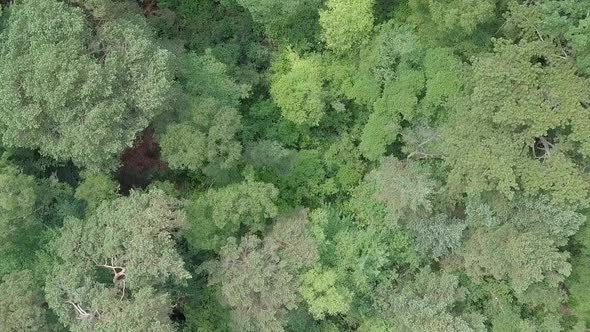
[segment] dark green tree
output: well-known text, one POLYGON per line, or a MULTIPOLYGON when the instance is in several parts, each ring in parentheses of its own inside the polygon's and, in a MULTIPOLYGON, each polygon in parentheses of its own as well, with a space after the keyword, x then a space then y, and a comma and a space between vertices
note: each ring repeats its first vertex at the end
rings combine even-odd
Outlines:
POLYGON ((241 126, 241 117, 237 109, 241 99, 248 95, 249 86, 237 83, 227 74, 227 66, 215 59, 209 51, 206 55, 189 54, 185 59, 185 67, 182 73, 184 84, 184 90, 178 103, 178 121, 168 126, 163 133, 160 141, 163 157, 172 168, 213 174, 218 170, 229 170, 236 165, 241 156, 242 145, 235 137, 241 126))
POLYGON ((75 197, 86 202, 87 215, 91 215, 102 202, 112 200, 118 197, 119 185, 111 178, 108 175, 100 173, 83 173, 83 182, 76 188, 75 197))
POLYGON ((249 11, 254 21, 263 26, 268 36, 281 42, 292 43, 300 47, 307 48, 317 37, 315 34, 318 30, 318 11, 321 5, 321 1, 317 0, 295 0, 291 1, 271 0, 234 0, 249 11))

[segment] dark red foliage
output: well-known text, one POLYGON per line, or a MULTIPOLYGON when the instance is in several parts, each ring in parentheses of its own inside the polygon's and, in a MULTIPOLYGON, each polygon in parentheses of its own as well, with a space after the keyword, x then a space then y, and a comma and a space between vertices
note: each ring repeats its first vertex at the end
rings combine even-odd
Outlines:
POLYGON ((121 194, 127 195, 132 188, 144 188, 149 184, 151 176, 156 172, 160 172, 168 170, 167 164, 160 159, 160 149, 159 145, 155 139, 153 129, 147 128, 136 140, 133 147, 127 149, 121 156, 121 167, 118 173, 118 178, 120 185, 121 194))
POLYGON ((159 9, 156 0, 144 0, 139 2, 143 10, 145 16, 148 16, 155 15, 155 12, 159 9))

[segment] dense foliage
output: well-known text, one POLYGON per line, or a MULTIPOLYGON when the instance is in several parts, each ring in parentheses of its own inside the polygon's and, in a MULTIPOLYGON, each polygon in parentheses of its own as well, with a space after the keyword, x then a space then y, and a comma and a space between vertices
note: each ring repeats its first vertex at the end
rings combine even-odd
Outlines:
POLYGON ((590 329, 590 152, 590 0, 17 0, 0 3, 0 331, 247 331, 418 331, 431 332, 586 331, 590 329))

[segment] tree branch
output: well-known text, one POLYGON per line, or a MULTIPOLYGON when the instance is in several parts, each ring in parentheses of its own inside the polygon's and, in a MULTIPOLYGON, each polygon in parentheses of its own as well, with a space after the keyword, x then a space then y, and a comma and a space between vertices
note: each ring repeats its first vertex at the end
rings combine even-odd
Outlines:
POLYGON ((72 305, 73 306, 77 313, 77 319, 89 319, 91 318, 91 314, 90 314, 82 308, 81 307, 81 306, 71 301, 67 301, 64 303, 68 303, 72 305))

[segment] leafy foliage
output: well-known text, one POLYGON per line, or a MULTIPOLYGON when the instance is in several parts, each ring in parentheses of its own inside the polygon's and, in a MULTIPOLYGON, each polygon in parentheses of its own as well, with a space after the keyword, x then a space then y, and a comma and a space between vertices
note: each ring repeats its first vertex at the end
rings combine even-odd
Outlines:
POLYGON ((218 250, 225 245, 228 238, 236 235, 242 225, 249 228, 252 232, 265 230, 266 221, 277 216, 278 210, 275 204, 278 194, 277 188, 270 184, 249 180, 244 182, 232 185, 216 190, 212 189, 203 196, 199 197, 192 201, 188 209, 188 215, 191 225, 187 238, 194 247, 202 249, 218 250))
POLYGON ((572 0, 325 0, 28 0, 3 3, 0 13, 0 289, 0 331, 328 331, 388 332, 393 331, 584 331, 590 327, 588 212, 590 201, 590 94, 590 2, 572 0))
POLYGON ((122 12, 114 17, 106 16, 108 20, 93 30, 82 10, 62 2, 53 1, 27 1, 11 6, 7 26, 0 37, 3 41, 0 53, 0 78, 4 83, 0 91, 0 106, 5 110, 0 116, 3 144, 7 146, 37 149, 43 154, 58 160, 72 160, 79 166, 94 168, 109 166, 114 162, 114 157, 133 142, 136 134, 147 126, 152 119, 163 110, 172 82, 169 66, 171 54, 157 45, 140 17, 121 7, 122 12))
POLYGON ((303 297, 309 305, 309 309, 315 319, 322 319, 327 315, 334 315, 342 313, 346 313, 349 309, 351 300, 351 295, 349 290, 341 285, 338 285, 338 276, 336 272, 332 270, 311 269, 303 277, 303 282, 301 288, 301 293, 303 297))
POLYGON ((328 47, 338 52, 345 52, 350 50, 357 45, 363 42, 371 32, 373 25, 373 15, 372 10, 373 4, 373 0, 356 0, 352 1, 330 0, 327 4, 328 10, 320 12, 320 23, 323 29, 324 36, 328 47))
POLYGON ((429 219, 422 219, 410 224, 409 227, 416 237, 416 247, 421 253, 437 259, 461 248, 463 232, 467 225, 463 222, 459 220, 450 218, 443 214, 438 214, 429 219))
POLYGON ((473 68, 473 85, 471 95, 458 104, 445 137, 448 145, 448 162, 452 169, 449 179, 453 186, 465 186, 466 192, 479 192, 489 190, 497 190, 509 197, 520 188, 529 193, 550 192, 557 201, 582 206, 586 205, 588 190, 582 172, 572 156, 569 146, 579 146, 578 153, 585 155, 585 126, 584 121, 587 81, 575 75, 571 61, 561 59, 554 47, 541 41, 523 42, 519 45, 503 40, 496 42, 495 53, 478 59, 473 68), (566 186, 562 181, 571 181, 581 179, 574 184, 566 186))
POLYGON ((311 239, 306 231, 307 219, 306 210, 301 210, 280 219, 267 238, 261 239, 254 235, 246 235, 238 246, 234 237, 220 252, 221 259, 208 268, 211 274, 209 281, 211 285, 220 285, 220 290, 223 301, 232 308, 232 315, 235 326, 238 330, 282 331, 285 323, 285 313, 296 308, 300 300, 296 293, 299 286, 297 275, 301 269, 310 266, 317 258, 317 252, 311 239))
POLYGON ((321 70, 321 64, 318 58, 312 56, 305 58, 300 58, 294 54, 290 54, 291 59, 289 59, 290 65, 285 73, 279 73, 273 81, 271 88, 271 92, 274 99, 281 109, 284 117, 293 122, 300 125, 304 124, 313 126, 318 125, 324 115, 326 107, 325 94, 323 90, 323 82, 321 70))
POLYGON ((86 202, 88 211, 92 212, 104 201, 108 201, 117 198, 119 186, 108 175, 98 173, 96 174, 84 174, 84 182, 80 184, 76 190, 75 197, 86 202))
POLYGON ((40 289, 37 288, 33 279, 32 271, 27 270, 22 271, 16 271, 4 277, 2 283, 0 283, 0 290, 3 295, 0 301, 0 318, 3 322, 2 328, 8 331, 42 331, 46 330, 47 326, 45 319, 45 310, 42 306, 43 302, 43 298, 40 289))
POLYGON ((403 286, 399 292, 392 291, 386 287, 381 290, 380 309, 383 315, 391 319, 389 323, 393 329, 412 329, 418 331, 465 331, 484 330, 483 324, 479 322, 478 326, 471 327, 469 317, 455 315, 451 310, 456 303, 463 300, 465 290, 459 286, 457 277, 445 274, 439 275, 426 269, 419 272, 414 280, 403 286))
POLYGON ((179 209, 178 202, 165 196, 162 192, 156 191, 148 193, 133 192, 131 196, 102 203, 87 220, 68 219, 60 235, 51 245, 57 258, 51 274, 47 279, 46 292, 50 308, 56 312, 61 322, 72 329, 81 331, 94 330, 128 329, 137 330, 173 330, 168 316, 171 308, 171 301, 167 293, 158 291, 153 287, 164 285, 170 281, 179 282, 191 277, 184 267, 182 259, 174 247, 173 234, 183 226, 185 216, 179 209))
POLYGON ((186 59, 185 86, 184 102, 180 105, 185 108, 179 111, 179 121, 167 127, 161 139, 162 155, 172 168, 207 172, 211 173, 213 167, 224 169, 230 169, 235 165, 240 157, 242 147, 235 137, 241 126, 241 118, 236 108, 239 104, 240 99, 246 97, 248 93, 248 86, 243 84, 237 84, 228 76, 226 66, 218 61, 210 54, 202 56, 191 55, 186 59))
POLYGON ((385 205, 395 221, 408 212, 418 212, 431 209, 432 203, 430 198, 433 194, 436 183, 428 177, 428 173, 420 169, 420 165, 416 163, 401 161, 391 157, 384 159, 380 167, 368 174, 365 180, 366 185, 374 188, 374 198, 385 205))
POLYGON ((466 243, 464 250, 465 268, 467 273, 477 280, 488 275, 500 280, 507 280, 518 295, 535 283, 545 282, 554 287, 571 273, 571 266, 567 261, 570 254, 559 251, 558 246, 566 244, 562 240, 568 236, 564 234, 573 234, 584 221, 584 217, 568 211, 561 211, 554 207, 548 206, 546 200, 539 203, 527 201, 515 203, 517 211, 504 223, 500 225, 481 226, 475 229, 466 243))

